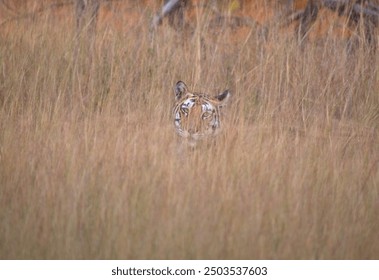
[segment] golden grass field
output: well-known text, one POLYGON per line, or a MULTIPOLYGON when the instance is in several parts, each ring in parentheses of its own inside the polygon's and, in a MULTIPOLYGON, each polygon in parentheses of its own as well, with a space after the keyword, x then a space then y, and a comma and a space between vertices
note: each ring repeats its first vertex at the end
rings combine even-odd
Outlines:
MULTIPOLYGON (((89 50, 83 47, 75 60, 75 24, 69 17, 63 22, 46 12, 35 18, 21 19, 1 28, 0 52, 0 259, 379 259, 379 56, 362 44, 348 52, 345 42, 331 38, 299 45, 293 36, 272 30, 266 42, 254 28, 237 43, 229 39, 238 31, 232 29, 208 30, 208 15, 198 15, 195 34, 181 34, 164 25, 151 38, 148 28, 153 11, 140 8, 138 22, 123 29, 100 25, 97 32, 95 49, 89 50), (174 101, 173 85, 183 79, 191 89, 213 93, 229 88, 233 94, 224 115, 223 130, 215 139, 199 143, 195 149, 184 148, 175 132, 171 112, 174 101)), ((86 46, 84 37, 80 44, 86 46)))

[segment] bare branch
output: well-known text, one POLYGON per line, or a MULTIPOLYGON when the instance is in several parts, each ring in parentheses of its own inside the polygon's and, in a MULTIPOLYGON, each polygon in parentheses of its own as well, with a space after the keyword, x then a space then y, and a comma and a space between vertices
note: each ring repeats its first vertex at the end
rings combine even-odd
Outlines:
POLYGON ((155 15, 152 22, 151 27, 155 29, 159 25, 160 25, 164 17, 178 8, 181 0, 169 0, 162 8, 162 9, 159 13, 155 15))
MULTIPOLYGON (((67 1, 63 1, 56 3, 55 3, 40 7, 39 9, 34 10, 34 11, 23 14, 19 14, 11 8, 8 6, 4 6, 8 9, 9 7, 9 11, 11 11, 15 16, 4 20, 0 23, 0 27, 10 22, 23 19, 31 18, 48 10, 62 7, 68 5, 72 5, 75 3, 71 0, 69 0, 67 1)), ((4 0, 0 2, 4 5, 4 0)))
POLYGON ((326 7, 334 11, 338 11, 339 14, 352 15, 354 19, 358 20, 361 15, 368 19, 376 26, 378 25, 379 21, 379 6, 372 3, 367 3, 366 7, 364 7, 358 3, 353 4, 352 1, 346 0, 322 0, 322 4, 326 7))

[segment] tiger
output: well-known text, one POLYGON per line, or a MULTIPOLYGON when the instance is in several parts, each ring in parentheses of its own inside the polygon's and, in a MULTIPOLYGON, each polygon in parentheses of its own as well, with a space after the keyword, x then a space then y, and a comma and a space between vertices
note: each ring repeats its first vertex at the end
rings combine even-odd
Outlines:
POLYGON ((202 93, 190 92, 186 84, 182 81, 178 81, 174 87, 175 97, 175 103, 173 111, 174 124, 177 134, 191 142, 195 142, 201 139, 216 135, 220 131, 221 125, 221 120, 220 111, 229 101, 231 94, 229 90, 226 90, 215 96, 209 96, 208 94, 202 93))

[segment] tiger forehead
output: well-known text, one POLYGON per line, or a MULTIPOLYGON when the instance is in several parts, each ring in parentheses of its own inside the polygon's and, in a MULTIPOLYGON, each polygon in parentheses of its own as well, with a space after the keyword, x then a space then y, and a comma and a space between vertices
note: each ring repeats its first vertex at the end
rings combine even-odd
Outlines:
POLYGON ((211 105, 212 101, 212 98, 205 94, 201 93, 187 93, 182 99, 182 100, 180 103, 184 104, 185 106, 194 105, 200 105, 206 103, 210 105, 211 105))

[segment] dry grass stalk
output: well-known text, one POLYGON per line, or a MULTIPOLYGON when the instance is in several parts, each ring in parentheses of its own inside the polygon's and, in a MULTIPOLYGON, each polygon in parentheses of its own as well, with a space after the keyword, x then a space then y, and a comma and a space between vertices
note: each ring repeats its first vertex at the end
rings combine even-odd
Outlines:
POLYGON ((345 47, 334 40, 326 40, 321 44, 307 44, 300 49, 295 40, 271 32, 267 43, 262 43, 254 31, 239 44, 228 44, 233 31, 227 28, 216 34, 207 31, 208 18, 203 17, 199 29, 206 38, 202 49, 201 72, 199 76, 199 47, 196 43, 197 37, 182 36, 170 29, 161 29, 153 44, 149 40, 148 22, 153 11, 147 10, 140 15, 145 18, 122 34, 105 27, 99 27, 94 52, 93 90, 84 104, 70 102, 73 81, 75 40, 74 19, 64 24, 51 24, 51 18, 40 18, 31 24, 20 22, 14 25, 14 32, 3 35, 0 41, 1 66, 0 81, 0 259, 119 259, 251 259, 375 259, 379 258, 378 221, 379 173, 378 169, 379 149, 379 83, 378 56, 369 56, 363 46, 352 54, 345 51, 345 47), (186 80, 200 90, 218 91, 229 87, 233 93, 232 102, 225 115, 224 129, 214 142, 201 145, 178 156, 171 110, 174 100, 173 85, 180 79, 186 80))

